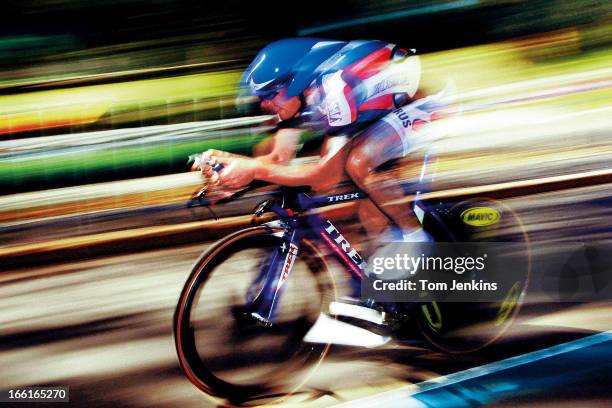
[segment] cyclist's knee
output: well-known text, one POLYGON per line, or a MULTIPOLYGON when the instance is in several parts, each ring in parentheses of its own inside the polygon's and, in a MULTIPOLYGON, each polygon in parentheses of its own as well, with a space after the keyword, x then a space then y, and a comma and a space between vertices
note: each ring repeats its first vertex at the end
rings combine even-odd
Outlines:
POLYGON ((352 180, 358 184, 362 184, 365 180, 368 175, 373 169, 372 164, 372 160, 363 152, 359 150, 353 150, 349 155, 346 163, 345 170, 352 180))

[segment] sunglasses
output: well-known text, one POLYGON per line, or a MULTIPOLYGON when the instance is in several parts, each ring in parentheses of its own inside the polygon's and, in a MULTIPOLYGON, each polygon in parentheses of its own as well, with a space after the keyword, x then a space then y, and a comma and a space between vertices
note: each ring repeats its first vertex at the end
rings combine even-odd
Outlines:
POLYGON ((275 85, 274 85, 268 89, 261 91, 258 92, 257 95, 261 100, 271 100, 275 98, 285 86, 287 84, 283 82, 282 82, 275 85))

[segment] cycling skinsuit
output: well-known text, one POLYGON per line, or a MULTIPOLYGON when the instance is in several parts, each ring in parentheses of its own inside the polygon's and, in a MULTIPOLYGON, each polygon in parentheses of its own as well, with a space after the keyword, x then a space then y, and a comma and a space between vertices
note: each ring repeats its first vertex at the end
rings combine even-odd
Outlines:
POLYGON ((393 44, 372 40, 358 40, 349 42, 321 41, 312 47, 328 47, 332 44, 337 44, 338 50, 312 69, 312 80, 301 96, 303 100, 302 108, 296 117, 284 123, 283 127, 307 128, 320 131, 330 135, 341 135, 353 136, 373 123, 382 120, 392 127, 400 136, 403 144, 402 150, 403 156, 410 151, 412 127, 418 120, 429 121, 428 114, 420 110, 406 107, 417 92, 421 72, 419 58, 412 52, 404 50, 393 44))

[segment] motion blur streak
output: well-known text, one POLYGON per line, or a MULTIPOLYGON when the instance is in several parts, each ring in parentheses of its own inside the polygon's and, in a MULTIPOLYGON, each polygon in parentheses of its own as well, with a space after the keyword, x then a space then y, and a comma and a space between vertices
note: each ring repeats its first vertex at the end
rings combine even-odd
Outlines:
MULTIPOLYGON (((379 39, 417 50, 423 67, 422 88, 433 94, 450 82, 458 92, 447 117, 422 128, 437 158, 433 192, 492 186, 612 170, 612 46, 611 2, 595 0, 519 0, 491 2, 482 0, 346 1, 311 0, 290 9, 286 1, 258 2, 226 1, 116 0, 89 2, 71 0, 25 0, 3 4, 3 23, 0 27, 0 308, 0 386, 71 385, 71 406, 188 407, 214 406, 180 373, 172 337, 172 315, 180 290, 195 260, 223 228, 229 230, 250 221, 253 207, 270 196, 273 187, 254 191, 229 204, 214 209, 219 221, 205 210, 185 208, 186 199, 203 183, 199 173, 187 173, 189 156, 212 148, 250 155, 271 132, 270 118, 236 102, 236 83, 257 50, 278 38, 312 34, 331 39, 379 39), (31 250, 12 264, 8 255, 25 248, 31 250)), ((471 355, 449 358, 410 332, 405 342, 392 341, 377 350, 338 346, 302 390, 287 401, 288 406, 318 408, 373 396, 378 403, 388 390, 394 402, 397 389, 413 393, 424 380, 441 385, 456 373, 566 343, 610 330, 611 303, 561 304, 528 297, 515 325, 495 346, 471 355)), ((562 251, 562 242, 612 242, 612 182, 593 185, 565 182, 562 189, 541 191, 533 187, 503 199, 503 204, 518 214, 532 241, 539 243, 532 256, 541 261, 562 251)), ((468 406, 489 403, 524 386, 533 394, 519 400, 497 401, 497 407, 535 403, 539 406, 610 406, 609 347, 587 349, 596 362, 582 371, 580 358, 559 359, 555 376, 545 383, 538 380, 539 367, 530 367, 533 377, 521 373, 468 387, 461 385, 420 405, 468 406), (585 381, 567 385, 583 373, 585 381), (591 375, 601 368, 597 381, 591 375)), ((360 243, 360 225, 349 217, 355 207, 334 208, 351 242, 360 243)), ((417 180, 420 168, 404 167, 389 172, 392 183, 417 180)), ((304 151, 296 160, 316 161, 316 134, 303 135, 304 151)), ((257 256, 243 257, 226 275, 228 282, 241 281, 240 268, 258 261, 257 256)), ((212 293, 211 304, 237 293, 212 293)))
MULTIPOLYGON (((0 379, 7 386, 49 383, 70 383, 74 406, 95 406, 103 394, 105 404, 115 401, 118 405, 129 399, 132 406, 172 405, 208 406, 197 390, 184 380, 178 369, 172 343, 171 317, 178 292, 192 263, 205 245, 196 245, 171 249, 33 269, 16 273, 3 274, 0 289, 0 306, 3 312, 0 322, 2 327, 0 363, 11 370, 3 370, 0 379)), ((527 310, 513 330, 495 350, 485 350, 477 355, 451 359, 426 347, 421 341, 415 340, 406 344, 393 344, 383 350, 337 349, 319 370, 306 388, 307 393, 295 397, 296 406, 321 407, 436 377, 549 345, 562 340, 576 338, 594 329, 609 325, 610 305, 583 305, 564 310, 556 309, 554 323, 539 320, 546 314, 541 310, 527 310), (577 330, 571 321, 582 320, 581 328, 577 330), (329 389, 333 394, 327 395, 318 392, 329 389)))
POLYGON ((350 19, 342 22, 304 29, 299 32, 300 35, 307 36, 318 33, 354 26, 381 22, 398 19, 398 18, 416 16, 420 15, 446 11, 475 5, 479 4, 479 0, 458 0, 447 3, 441 3, 429 6, 406 9, 407 10, 399 10, 386 14, 354 19, 350 19))
MULTIPOLYGON (((432 146, 438 158, 435 189, 439 190, 532 179, 610 168, 612 161, 612 145, 609 131, 612 127, 611 107, 601 105, 600 92, 612 92, 606 89, 579 93, 581 105, 573 106, 574 94, 544 98, 466 112, 459 116, 434 123, 429 133, 436 139, 432 146)), ((102 232, 129 226, 146 226, 193 221, 194 214, 186 210, 170 209, 166 205, 185 201, 201 180, 194 174, 179 173, 160 177, 153 177, 12 195, 0 197, 0 219, 4 228, 0 235, 5 237, 4 243, 23 243, 82 233, 102 232), (48 229, 55 217, 73 217, 48 229), (146 214, 137 209, 148 205, 146 214)), ((65 163, 79 163, 80 171, 76 177, 101 169, 102 163, 121 169, 146 164, 148 168, 168 160, 167 151, 163 156, 143 155, 144 151, 167 148, 176 150, 175 161, 185 162, 192 143, 202 148, 236 146, 237 150, 252 142, 251 130, 211 130, 223 126, 248 125, 261 119, 229 120, 222 123, 210 122, 162 126, 137 130, 116 130, 89 134, 85 139, 82 135, 16 140, 0 144, 11 159, 0 164, 0 179, 8 183, 15 179, 17 169, 20 179, 49 179, 72 173, 65 163), (138 156, 125 154, 135 148, 138 156), (239 136, 234 132, 240 132, 248 136, 239 136)), ((409 169, 396 177, 398 182, 419 176, 409 169)), ((241 210, 244 214, 252 209, 254 202, 250 201, 241 210)), ((578 204, 584 198, 577 195, 573 198, 578 204)))

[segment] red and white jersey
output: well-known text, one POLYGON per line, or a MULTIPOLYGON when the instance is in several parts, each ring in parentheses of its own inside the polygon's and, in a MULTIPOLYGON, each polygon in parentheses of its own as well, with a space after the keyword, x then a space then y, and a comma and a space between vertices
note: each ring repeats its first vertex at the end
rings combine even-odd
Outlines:
POLYGON ((417 92, 421 73, 420 61, 418 57, 391 44, 378 41, 353 41, 348 43, 334 55, 322 63, 317 69, 320 73, 304 92, 304 106, 297 119, 301 125, 326 131, 330 133, 335 133, 350 127, 366 124, 381 118, 393 110, 408 103, 417 92))

